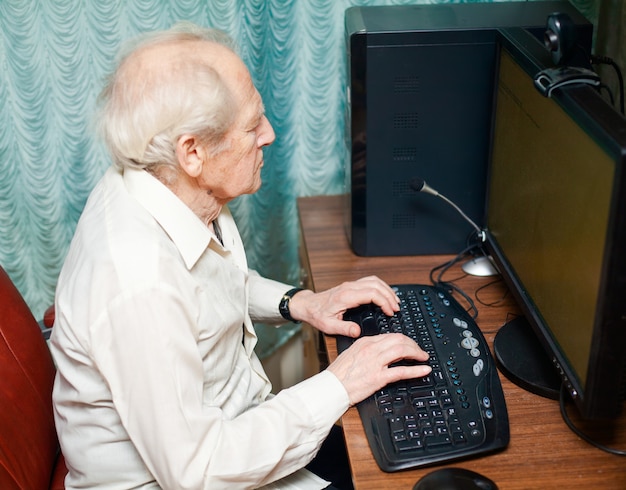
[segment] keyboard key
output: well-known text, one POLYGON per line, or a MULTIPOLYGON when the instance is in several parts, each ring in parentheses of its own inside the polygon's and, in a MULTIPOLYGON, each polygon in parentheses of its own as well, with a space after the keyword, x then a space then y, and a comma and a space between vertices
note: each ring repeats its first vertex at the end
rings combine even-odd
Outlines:
POLYGON ((428 448, 435 447, 448 446, 452 446, 452 440, 450 436, 446 434, 440 435, 432 435, 425 437, 424 442, 428 448))

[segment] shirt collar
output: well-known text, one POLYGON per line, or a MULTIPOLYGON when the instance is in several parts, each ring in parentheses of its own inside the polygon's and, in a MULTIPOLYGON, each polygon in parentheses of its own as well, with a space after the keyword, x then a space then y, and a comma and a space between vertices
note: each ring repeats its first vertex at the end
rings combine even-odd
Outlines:
POLYGON ((207 248, 212 240, 220 247, 219 243, 214 235, 209 229, 175 194, 162 183, 146 171, 126 168, 123 172, 124 183, 130 195, 134 197, 154 218, 169 236, 179 251, 188 269, 192 268, 207 248))

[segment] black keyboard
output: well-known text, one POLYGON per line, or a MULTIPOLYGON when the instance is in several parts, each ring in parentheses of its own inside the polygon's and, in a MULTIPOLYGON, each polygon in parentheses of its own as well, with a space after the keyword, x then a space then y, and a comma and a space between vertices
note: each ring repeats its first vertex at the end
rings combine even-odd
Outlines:
MULTIPOLYGON (((392 332, 400 332, 414 339, 430 356, 428 363, 432 366, 432 373, 426 377, 392 383, 357 405, 369 444, 377 463, 383 471, 390 472, 451 461, 483 454, 505 448, 509 441, 508 416, 502 389, 494 361, 487 344, 476 323, 451 295, 441 288, 424 285, 397 285, 393 286, 401 300, 400 311, 390 318, 374 305, 367 305, 346 311, 344 317, 361 325, 362 335, 374 335, 392 332)), ((355 339, 339 336, 337 340, 338 351, 342 352, 353 343, 355 339)))

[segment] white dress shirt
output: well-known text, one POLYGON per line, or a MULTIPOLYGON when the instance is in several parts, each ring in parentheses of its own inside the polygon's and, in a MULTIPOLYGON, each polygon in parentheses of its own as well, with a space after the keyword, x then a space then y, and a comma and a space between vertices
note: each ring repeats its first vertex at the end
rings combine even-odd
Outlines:
POLYGON ((58 282, 56 298, 56 320, 50 344, 58 369, 53 395, 57 432, 70 471, 66 481, 67 488, 113 488, 216 489, 257 488, 275 481, 271 488, 323 488, 327 483, 302 469, 313 457, 334 423, 349 406, 346 390, 332 373, 325 371, 272 397, 271 385, 253 349, 257 341, 252 321, 280 323, 278 303, 289 286, 249 272, 239 232, 226 207, 218 218, 223 245, 192 211, 159 181, 145 171, 110 168, 92 193, 81 217, 58 282))

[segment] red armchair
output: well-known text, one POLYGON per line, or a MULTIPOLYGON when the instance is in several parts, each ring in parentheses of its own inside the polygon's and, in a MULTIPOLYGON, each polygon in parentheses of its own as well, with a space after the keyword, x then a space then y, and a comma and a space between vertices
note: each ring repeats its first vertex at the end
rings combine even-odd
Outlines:
MULTIPOLYGON (((60 451, 54 425, 51 397, 55 370, 54 364, 40 327, 20 294, 5 271, 0 266, 0 484, 0 489, 63 489, 67 470, 60 451)), ((50 321, 49 312, 46 321, 50 321)))

